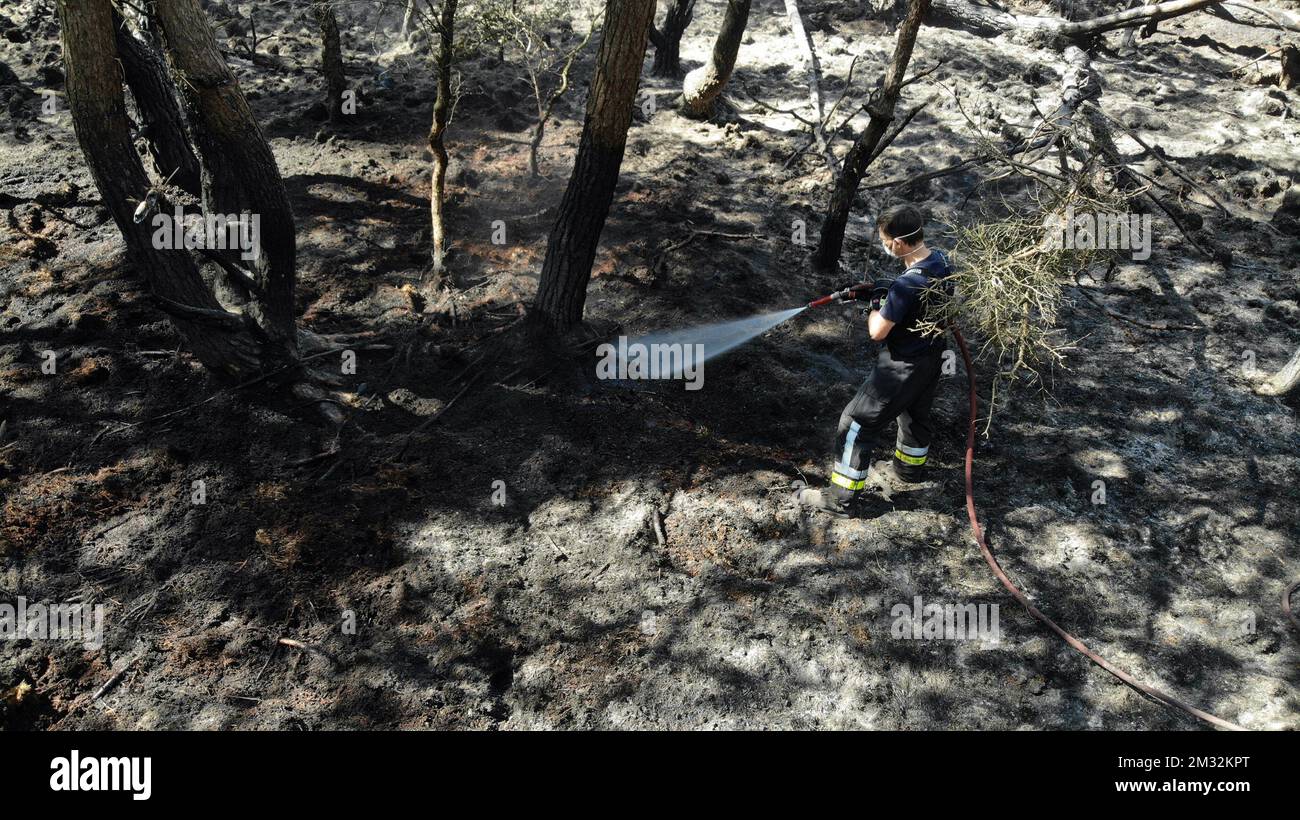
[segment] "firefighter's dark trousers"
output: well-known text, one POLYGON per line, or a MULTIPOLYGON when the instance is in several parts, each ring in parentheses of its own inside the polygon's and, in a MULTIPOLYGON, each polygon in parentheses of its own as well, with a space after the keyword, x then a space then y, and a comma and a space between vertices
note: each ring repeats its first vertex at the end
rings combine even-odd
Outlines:
POLYGON ((941 371, 943 348, 912 358, 895 357, 882 345, 875 368, 841 414, 836 440, 835 461, 832 469, 831 484, 836 497, 849 499, 864 488, 872 451, 882 433, 897 419, 898 429, 893 459, 895 472, 902 478, 916 480, 926 460, 933 435, 931 410, 941 371))

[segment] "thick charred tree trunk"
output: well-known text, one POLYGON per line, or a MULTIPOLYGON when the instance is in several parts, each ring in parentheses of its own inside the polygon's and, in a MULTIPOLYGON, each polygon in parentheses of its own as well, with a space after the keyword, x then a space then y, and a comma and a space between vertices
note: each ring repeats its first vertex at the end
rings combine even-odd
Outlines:
POLYGON ((727 83, 734 69, 740 43, 745 30, 750 9, 750 0, 728 0, 727 10, 711 56, 708 62, 688 74, 684 80, 682 111, 688 116, 702 119, 711 115, 716 100, 727 83))
POLYGON ((276 356, 291 360, 297 357, 294 309, 296 234, 290 202, 273 155, 238 84, 221 55, 208 21, 195 0, 154 0, 155 20, 164 42, 202 168, 202 198, 205 211, 214 214, 248 214, 260 220, 259 246, 252 268, 259 296, 244 308, 277 347, 276 356))
POLYGON ((446 171, 449 159, 445 144, 445 135, 451 107, 451 76, 454 35, 454 26, 457 0, 443 0, 438 25, 439 44, 436 58, 437 68, 437 87, 428 142, 433 158, 431 177, 431 207, 432 273, 430 287, 435 291, 442 287, 445 267, 445 229, 444 208, 446 171))
POLYGON ((1286 394, 1300 385, 1300 349, 1297 349, 1287 364, 1258 389, 1259 394, 1279 396, 1286 394))
POLYGON ((556 330, 565 331, 581 321, 586 292, 599 238, 609 211, 622 160, 655 4, 654 0, 607 0, 604 29, 594 74, 590 84, 584 125, 575 165, 551 231, 534 308, 556 330))
POLYGON ((204 283, 188 251, 155 249, 151 240, 155 229, 147 222, 135 223, 135 200, 143 200, 151 184, 133 144, 128 122, 116 47, 110 0, 60 0, 58 5, 68 101, 77 137, 95 183, 128 247, 129 256, 144 275, 163 309, 172 315, 176 327, 201 363, 215 372, 240 380, 264 371, 262 338, 257 327, 224 310, 204 283))
POLYGON ((113 20, 115 45, 127 86, 134 98, 149 151, 159 175, 193 196, 199 197, 201 188, 199 163, 190 145, 185 122, 163 62, 152 46, 138 39, 129 31, 121 17, 114 11, 113 20))
POLYGON ((333 6, 326 0, 316 0, 311 8, 321 34, 322 52, 322 72, 326 80, 327 104, 331 121, 336 123, 343 117, 342 100, 346 84, 339 29, 333 6))
POLYGON ((954 28, 985 36, 995 36, 1019 30, 1034 29, 1065 20, 1055 18, 1013 14, 996 7, 963 0, 932 0, 927 23, 939 27, 954 28))
POLYGON ((883 85, 868 104, 869 122, 844 159, 842 170, 835 183, 822 227, 818 246, 813 257, 814 268, 824 271, 834 271, 838 266, 850 210, 860 182, 891 122, 921 22, 928 9, 930 0, 909 0, 906 15, 898 30, 896 44, 891 63, 885 75, 883 85))
POLYGON ((650 27, 650 38, 655 48, 655 54, 651 72, 655 76, 675 78, 681 76, 680 55, 680 44, 685 31, 693 18, 695 0, 670 0, 662 28, 650 27))

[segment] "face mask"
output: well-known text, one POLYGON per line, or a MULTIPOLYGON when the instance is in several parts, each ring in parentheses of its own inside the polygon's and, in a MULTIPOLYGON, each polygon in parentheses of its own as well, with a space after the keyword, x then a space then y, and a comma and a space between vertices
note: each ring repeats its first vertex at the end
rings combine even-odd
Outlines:
MULTIPOLYGON (((890 241, 895 241, 908 238, 920 232, 923 228, 918 228, 906 234, 896 237, 892 237, 890 241)), ((885 252, 892 257, 898 257, 901 256, 890 249, 888 241, 882 240, 881 245, 885 252)))

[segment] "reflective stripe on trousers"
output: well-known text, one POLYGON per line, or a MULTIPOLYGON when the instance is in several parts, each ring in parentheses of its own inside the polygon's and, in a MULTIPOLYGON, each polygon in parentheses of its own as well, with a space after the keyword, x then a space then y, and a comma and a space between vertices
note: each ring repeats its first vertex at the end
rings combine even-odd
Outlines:
POLYGON ((836 444, 837 459, 833 466, 831 481, 837 495, 848 496, 864 488, 871 453, 881 432, 896 419, 900 423, 894 456, 901 464, 914 469, 925 463, 933 436, 931 409, 941 370, 942 348, 915 359, 896 358, 882 345, 875 367, 841 415, 836 444))

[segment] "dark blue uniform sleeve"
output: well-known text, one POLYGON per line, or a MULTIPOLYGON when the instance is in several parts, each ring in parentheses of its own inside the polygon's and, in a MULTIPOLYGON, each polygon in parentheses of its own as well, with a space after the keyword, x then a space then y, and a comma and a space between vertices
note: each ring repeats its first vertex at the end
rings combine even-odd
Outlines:
POLYGON ((880 312, 885 319, 897 323, 903 322, 912 314, 918 303, 921 291, 916 282, 909 276, 904 275, 898 278, 890 289, 886 301, 882 306, 880 312))

